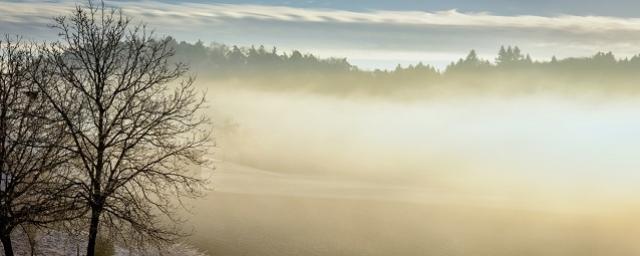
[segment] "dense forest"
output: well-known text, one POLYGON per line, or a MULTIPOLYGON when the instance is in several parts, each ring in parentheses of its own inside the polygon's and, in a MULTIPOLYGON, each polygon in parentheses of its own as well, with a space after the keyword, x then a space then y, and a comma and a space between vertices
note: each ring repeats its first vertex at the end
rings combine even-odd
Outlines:
POLYGON ((399 65, 393 70, 363 70, 349 63, 346 58, 322 58, 295 50, 291 52, 280 52, 276 48, 228 46, 224 44, 214 43, 207 46, 201 40, 195 43, 177 42, 174 38, 172 42, 176 48, 176 60, 189 63, 199 78, 209 80, 241 80, 245 82, 233 84, 241 86, 251 85, 270 90, 284 89, 303 90, 343 94, 357 92, 369 94, 386 94, 418 90, 420 91, 439 92, 461 89, 475 91, 501 91, 513 93, 526 93, 552 90, 569 91, 606 90, 627 92, 637 90, 635 84, 640 68, 640 54, 629 58, 616 58, 612 52, 599 52, 589 57, 576 57, 561 59, 554 58, 544 61, 535 60, 516 46, 504 46, 500 48, 494 60, 481 59, 473 49, 467 56, 452 63, 442 70, 420 63, 403 67, 399 65))

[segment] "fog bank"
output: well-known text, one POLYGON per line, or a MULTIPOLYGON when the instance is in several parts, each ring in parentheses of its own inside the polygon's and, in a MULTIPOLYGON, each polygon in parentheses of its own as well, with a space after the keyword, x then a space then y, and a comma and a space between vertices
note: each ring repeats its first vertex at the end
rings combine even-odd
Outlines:
POLYGON ((636 153, 640 140, 634 133, 640 128, 638 105, 631 97, 570 97, 553 95, 458 97, 445 97, 406 101, 361 97, 334 97, 301 92, 278 92, 210 87, 210 110, 216 124, 217 152, 217 169, 212 178, 212 191, 194 210, 195 243, 217 255, 510 255, 519 254, 542 255, 587 255, 636 254, 640 249, 629 237, 640 231, 634 217, 640 212, 637 186, 640 176, 636 170, 640 163, 636 153))

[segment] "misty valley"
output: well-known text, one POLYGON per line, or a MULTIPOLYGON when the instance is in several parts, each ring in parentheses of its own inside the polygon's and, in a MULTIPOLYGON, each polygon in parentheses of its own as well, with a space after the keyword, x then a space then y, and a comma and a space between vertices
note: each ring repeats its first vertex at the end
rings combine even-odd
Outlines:
POLYGON ((389 255, 574 256, 640 255, 640 211, 640 100, 640 20, 628 11, 640 6, 630 2, 610 4, 599 1, 558 1, 550 5, 527 1, 368 1, 200 0, 44 1, 0 1, 0 91, 0 255, 63 256, 384 256, 389 255))
POLYGON ((386 255, 398 253, 405 255, 422 255, 426 253, 438 255, 512 255, 522 253, 537 255, 598 255, 611 253, 634 254, 638 249, 633 238, 636 227, 638 181, 635 131, 640 125, 633 98, 571 97, 554 95, 450 97, 420 101, 406 101, 335 97, 310 93, 267 92, 239 89, 222 89, 227 97, 212 100, 212 114, 217 122, 217 168, 213 175, 212 192, 193 211, 195 216, 189 223, 197 228, 193 241, 214 255, 386 255))

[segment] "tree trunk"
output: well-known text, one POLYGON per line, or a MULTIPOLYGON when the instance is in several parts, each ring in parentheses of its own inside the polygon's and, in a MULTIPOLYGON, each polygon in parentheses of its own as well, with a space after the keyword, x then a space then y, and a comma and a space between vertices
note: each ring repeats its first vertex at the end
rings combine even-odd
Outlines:
POLYGON ((101 210, 100 212, 98 209, 92 209, 91 219, 90 223, 90 227, 88 237, 87 253, 86 256, 94 256, 95 254, 95 249, 96 241, 98 233, 98 228, 101 210))
POLYGON ((10 235, 6 236, 0 236, 0 240, 3 246, 5 256, 14 256, 13 247, 12 249, 12 244, 11 240, 10 235))
POLYGON ((30 256, 35 256, 35 243, 36 245, 35 236, 38 234, 32 234, 32 230, 28 229, 26 224, 22 224, 20 225, 27 238, 30 250, 30 256))

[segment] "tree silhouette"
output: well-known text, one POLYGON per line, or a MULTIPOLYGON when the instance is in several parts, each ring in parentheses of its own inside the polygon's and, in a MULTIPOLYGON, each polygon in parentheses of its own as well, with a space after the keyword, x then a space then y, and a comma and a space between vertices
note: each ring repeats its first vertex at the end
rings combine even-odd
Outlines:
POLYGON ((203 183, 191 170, 206 163, 205 155, 209 139, 208 119, 198 114, 202 107, 204 97, 196 92, 192 79, 177 81, 188 70, 184 64, 171 65, 168 59, 174 55, 170 38, 157 38, 142 25, 132 26, 129 19, 118 10, 89 2, 87 6, 78 6, 71 15, 56 18, 54 27, 59 32, 60 40, 45 47, 49 63, 57 80, 55 86, 39 85, 43 93, 65 124, 73 143, 68 148, 78 166, 73 182, 80 185, 79 193, 88 209, 87 255, 94 255, 98 233, 111 232, 114 239, 130 236, 140 242, 169 241, 180 235, 178 231, 158 222, 158 214, 163 214, 173 220, 174 198, 197 196, 203 183))
POLYGON ((35 80, 41 81, 47 77, 38 76, 36 71, 43 64, 35 49, 34 45, 22 42, 20 39, 12 40, 7 36, 4 41, 0 41, 0 239, 6 256, 13 256, 11 233, 16 227, 24 225, 44 225, 68 218, 73 218, 72 211, 76 209, 72 192, 74 185, 67 180, 70 170, 67 161, 69 157, 63 149, 67 145, 65 127, 59 121, 51 118, 53 111, 49 104, 39 93, 35 80))

